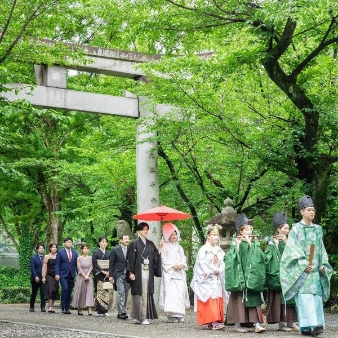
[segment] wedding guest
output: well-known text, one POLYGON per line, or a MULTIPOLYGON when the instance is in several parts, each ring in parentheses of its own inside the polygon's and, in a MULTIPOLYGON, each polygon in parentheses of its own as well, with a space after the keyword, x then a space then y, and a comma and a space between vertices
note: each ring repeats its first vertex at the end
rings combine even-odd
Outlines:
POLYGON ((45 307, 45 285, 42 281, 42 270, 44 255, 44 245, 39 243, 36 247, 36 255, 32 256, 30 264, 31 268, 31 277, 30 275, 31 284, 30 308, 29 311, 31 312, 35 312, 35 307, 34 309, 37 293, 39 289, 40 295, 41 305, 40 303, 41 312, 46 312, 45 307))
POLYGON ((157 319, 158 317, 153 297, 154 291, 154 276, 161 277, 161 257, 154 243, 147 239, 149 229, 149 225, 145 222, 142 222, 137 225, 138 238, 131 243, 128 253, 127 260, 127 273, 129 277, 132 297, 132 318, 134 319, 133 323, 146 325, 150 324, 149 319, 157 319))
POLYGON ((130 284, 126 277, 126 271, 127 259, 129 240, 129 235, 123 234, 119 236, 120 245, 114 248, 111 253, 109 267, 110 265, 110 272, 109 274, 111 282, 114 282, 114 286, 117 293, 118 313, 117 318, 124 320, 128 318, 126 307, 127 300, 130 284))
POLYGON ((95 316, 110 316, 110 314, 108 313, 110 305, 112 301, 112 294, 111 290, 103 288, 103 283, 109 281, 109 261, 111 253, 110 251, 106 249, 108 242, 106 236, 100 236, 99 239, 99 247, 94 253, 92 257, 93 271, 94 276, 96 283, 96 296, 95 303, 96 309, 95 316))
POLYGON ((59 300, 59 281, 55 277, 55 268, 57 252, 57 246, 54 242, 49 245, 49 254, 45 256, 43 261, 42 276, 42 282, 46 284, 46 292, 45 297, 48 302, 48 313, 55 313, 54 306, 56 300, 59 300))
POLYGON ((72 305, 73 307, 78 309, 78 315, 83 315, 83 308, 88 308, 88 315, 92 315, 91 309, 94 305, 93 290, 93 281, 91 277, 92 269, 93 269, 92 262, 92 257, 88 255, 89 250, 89 246, 86 244, 82 244, 80 248, 81 254, 77 260, 77 269, 78 273, 75 285, 73 300, 72 305))
POLYGON ((167 315, 168 322, 184 322, 185 309, 190 307, 190 304, 186 279, 187 263, 183 248, 179 245, 180 233, 177 227, 171 223, 165 223, 162 228, 163 239, 164 243, 160 245, 160 249, 162 265, 162 274, 160 291, 159 306, 167 315))
POLYGON ((74 281, 76 274, 76 264, 78 255, 76 251, 72 248, 73 244, 73 240, 70 236, 64 239, 64 248, 59 251, 56 257, 55 272, 55 276, 56 280, 60 281, 61 287, 62 288, 61 295, 61 305, 63 314, 71 314, 70 308, 72 293, 74 286, 74 281))

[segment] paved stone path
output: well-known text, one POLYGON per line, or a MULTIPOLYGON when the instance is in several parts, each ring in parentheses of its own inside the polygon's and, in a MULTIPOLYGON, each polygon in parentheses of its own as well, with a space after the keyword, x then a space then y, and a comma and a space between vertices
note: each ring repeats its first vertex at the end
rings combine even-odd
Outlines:
MULTIPOLYGON (((185 338, 216 337, 235 337, 239 338, 244 337, 258 337, 257 333, 252 332, 240 334, 233 332, 233 328, 229 326, 222 330, 216 331, 207 330, 201 327, 197 326, 195 315, 192 309, 188 310, 184 323, 168 323, 165 316, 160 313, 158 320, 152 321, 151 325, 142 325, 132 324, 130 319, 125 321, 116 319, 116 313, 112 312, 110 317, 99 317, 84 315, 79 317, 76 311, 72 311, 72 315, 66 315, 62 314, 60 309, 56 308, 56 314, 43 313, 39 312, 32 313, 28 311, 28 305, 22 304, 8 305, 0 304, 0 338, 15 337, 32 337, 36 338, 41 337, 63 337, 72 338, 78 337, 85 338, 89 337, 93 338, 138 338, 151 337, 172 338, 181 337, 185 338)), ((327 326, 321 338, 334 338, 338 337, 338 315, 334 314, 326 314, 326 321, 327 326)), ((278 325, 264 325, 268 330, 262 334, 264 338, 281 337, 304 337, 299 333, 292 332, 288 333, 277 331, 278 325)))

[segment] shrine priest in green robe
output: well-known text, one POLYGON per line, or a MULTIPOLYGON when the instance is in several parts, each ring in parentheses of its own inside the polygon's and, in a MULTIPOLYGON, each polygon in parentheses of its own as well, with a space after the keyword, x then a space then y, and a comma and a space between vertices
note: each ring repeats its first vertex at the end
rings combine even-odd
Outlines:
POLYGON ((286 300, 295 297, 298 315, 298 321, 302 335, 316 336, 322 333, 325 326, 323 306, 323 302, 328 300, 330 293, 330 280, 333 270, 328 261, 328 256, 323 243, 323 235, 322 226, 312 223, 315 213, 314 205, 310 196, 303 196, 299 201, 300 212, 302 216, 302 220, 292 226, 281 260, 280 273, 282 292, 286 300), (310 247, 314 248, 313 258, 311 263, 310 251, 310 247))

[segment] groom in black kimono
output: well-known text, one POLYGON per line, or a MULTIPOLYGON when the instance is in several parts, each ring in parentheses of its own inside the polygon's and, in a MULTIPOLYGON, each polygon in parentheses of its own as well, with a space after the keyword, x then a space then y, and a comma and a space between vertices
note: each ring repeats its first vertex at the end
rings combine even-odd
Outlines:
POLYGON ((148 319, 156 319, 158 318, 153 297, 154 291, 154 276, 161 277, 161 259, 160 254, 153 242, 147 239, 149 228, 149 224, 142 222, 137 225, 138 237, 135 241, 132 242, 128 251, 127 260, 127 276, 129 276, 133 304, 132 317, 134 319, 134 323, 139 323, 145 325, 150 324, 148 319))

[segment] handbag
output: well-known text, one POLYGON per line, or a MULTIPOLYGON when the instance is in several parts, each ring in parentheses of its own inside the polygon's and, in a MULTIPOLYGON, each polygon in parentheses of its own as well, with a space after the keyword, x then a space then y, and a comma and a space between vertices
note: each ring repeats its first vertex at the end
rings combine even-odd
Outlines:
MULTIPOLYGON (((113 284, 111 282, 107 281, 109 282, 105 282, 104 280, 102 288, 106 290, 113 289, 113 284)), ((105 280, 107 277, 104 279, 105 280)))
POLYGON ((104 270, 109 270, 109 260, 103 260, 97 259, 97 262, 100 268, 104 270))

